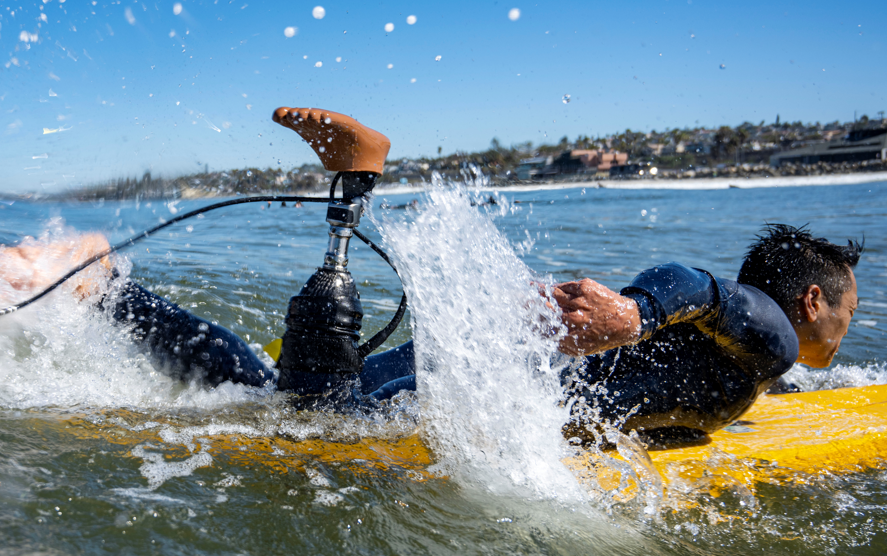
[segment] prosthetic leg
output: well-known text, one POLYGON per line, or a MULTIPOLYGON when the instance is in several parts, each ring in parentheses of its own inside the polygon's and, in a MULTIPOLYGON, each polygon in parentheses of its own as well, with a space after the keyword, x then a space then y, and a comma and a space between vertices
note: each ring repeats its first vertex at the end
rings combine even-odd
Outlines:
POLYGON ((326 400, 338 402, 341 397, 350 395, 351 387, 364 366, 364 358, 368 355, 367 344, 358 347, 363 314, 359 294, 347 266, 347 253, 349 242, 360 220, 363 196, 371 191, 382 171, 391 142, 383 135, 362 125, 348 116, 319 109, 280 107, 273 115, 274 121, 297 132, 314 150, 327 170, 338 172, 331 186, 327 217, 330 226, 328 247, 323 264, 309 279, 298 294, 290 299, 280 356, 276 365, 280 373, 278 389, 296 392, 308 402, 326 400), (334 198, 338 180, 342 183, 342 198, 334 198))

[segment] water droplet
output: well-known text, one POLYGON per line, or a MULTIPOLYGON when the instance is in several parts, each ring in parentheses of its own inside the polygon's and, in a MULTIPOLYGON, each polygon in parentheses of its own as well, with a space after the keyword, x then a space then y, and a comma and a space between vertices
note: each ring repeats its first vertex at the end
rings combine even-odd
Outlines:
POLYGON ((329 124, 332 122, 331 118, 327 117, 326 119, 325 117, 324 123, 329 124))
POLYGON ((336 57, 336 59, 335 59, 337 63, 341 62, 342 58, 340 57, 336 57))
POLYGON ((720 64, 721 65, 719 66, 721 70, 722 68, 722 70, 725 69, 725 64, 720 64))
POLYGON ((415 78, 411 78, 410 83, 416 83, 417 79, 415 78))
POLYGON ((321 61, 317 61, 315 64, 315 67, 319 68, 323 65, 321 61))
POLYGON ((393 69, 393 64, 388 63, 390 64, 387 65, 387 69, 393 69))
POLYGON ((177 2, 178 3, 175 3, 173 7, 173 11, 174 15, 178 15, 181 14, 183 7, 182 9, 182 4, 177 2))
POLYGON ((394 29, 394 24, 389 22, 384 27, 385 32, 389 33, 393 31, 394 29))
POLYGON ((571 95, 567 94, 564 94, 562 98, 562 102, 565 104, 569 104, 571 101, 571 95))
POLYGON ((435 61, 440 61, 442 57, 442 56, 439 55, 435 57, 435 61))
POLYGON ((407 24, 412 25, 416 23, 417 19, 415 15, 409 15, 406 20, 407 24))
POLYGON ((321 146, 318 149, 318 150, 320 153, 324 153, 326 151, 325 147, 321 146))
POLYGON ((312 15, 314 18, 319 20, 324 18, 326 13, 324 8, 321 6, 315 6, 312 11, 312 15))
POLYGON ((284 35, 288 38, 292 38, 293 37, 297 34, 298 29, 296 27, 290 26, 286 27, 284 31, 284 35))
POLYGON ((520 18, 521 14, 521 13, 520 9, 516 8, 512 8, 508 13, 508 18, 512 21, 516 21, 520 18))

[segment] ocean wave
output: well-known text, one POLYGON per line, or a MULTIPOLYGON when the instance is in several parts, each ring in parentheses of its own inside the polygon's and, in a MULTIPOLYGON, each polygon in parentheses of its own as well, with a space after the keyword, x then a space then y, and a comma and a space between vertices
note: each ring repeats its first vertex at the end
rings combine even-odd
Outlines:
POLYGON ((860 387, 887 384, 887 362, 874 362, 860 365, 849 365, 839 364, 827 369, 813 369, 801 364, 796 364, 782 377, 787 381, 793 383, 804 391, 813 391, 852 387, 860 387))

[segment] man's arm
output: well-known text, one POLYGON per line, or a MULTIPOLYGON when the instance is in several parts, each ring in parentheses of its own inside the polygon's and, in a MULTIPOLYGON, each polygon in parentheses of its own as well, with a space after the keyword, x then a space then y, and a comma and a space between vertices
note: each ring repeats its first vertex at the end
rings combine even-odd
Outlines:
MULTIPOLYGON (((9 247, 0 245, 0 281, 5 282, 11 290, 27 297, 38 293, 51 285, 68 271, 86 260, 107 250, 109 246, 107 239, 100 233, 89 233, 81 235, 75 235, 65 239, 46 242, 27 237, 18 245, 9 247)), ((68 283, 74 285, 74 293, 80 300, 100 292, 101 286, 110 276, 111 264, 108 257, 104 257, 71 279, 68 283)), ((10 299, 0 299, 0 304, 10 303, 10 299)))
MULTIPOLYGON (((100 295, 108 291, 107 282, 116 272, 107 256, 71 279, 74 295, 81 300, 90 298, 119 322, 130 327, 133 339, 148 346, 153 357, 170 373, 181 378, 199 377, 214 386, 227 380, 259 387, 273 379, 273 372, 265 367, 243 340, 226 329, 197 317, 127 279, 118 292, 100 295)), ((32 295, 47 287, 73 267, 108 249, 108 242, 102 234, 90 233, 70 237, 58 241, 44 242, 28 238, 15 247, 0 247, 0 282, 4 282, 17 293, 32 295)))
POLYGON ((729 280, 717 279, 706 272, 674 263, 668 263, 642 272, 619 295, 589 280, 557 286, 562 292, 565 286, 574 294, 567 300, 567 294, 554 296, 564 311, 563 319, 570 333, 561 343, 561 349, 570 354, 598 352, 613 348, 614 338, 619 346, 651 337, 656 330, 671 324, 692 323, 734 356, 747 369, 766 379, 777 376, 789 368, 797 358, 798 345, 797 337, 782 310, 767 296, 755 288, 741 285, 729 280), (574 284, 584 284, 580 291, 574 284))

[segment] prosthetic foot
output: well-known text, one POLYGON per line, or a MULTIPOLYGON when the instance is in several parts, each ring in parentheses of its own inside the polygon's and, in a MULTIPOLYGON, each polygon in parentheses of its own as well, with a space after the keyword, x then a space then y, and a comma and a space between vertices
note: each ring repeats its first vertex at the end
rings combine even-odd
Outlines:
POLYGON ((273 121, 297 132, 315 151, 326 170, 340 172, 370 172, 382 175, 385 160, 391 145, 389 139, 380 133, 362 125, 351 117, 335 112, 314 108, 296 108, 280 107, 273 113, 273 121))

